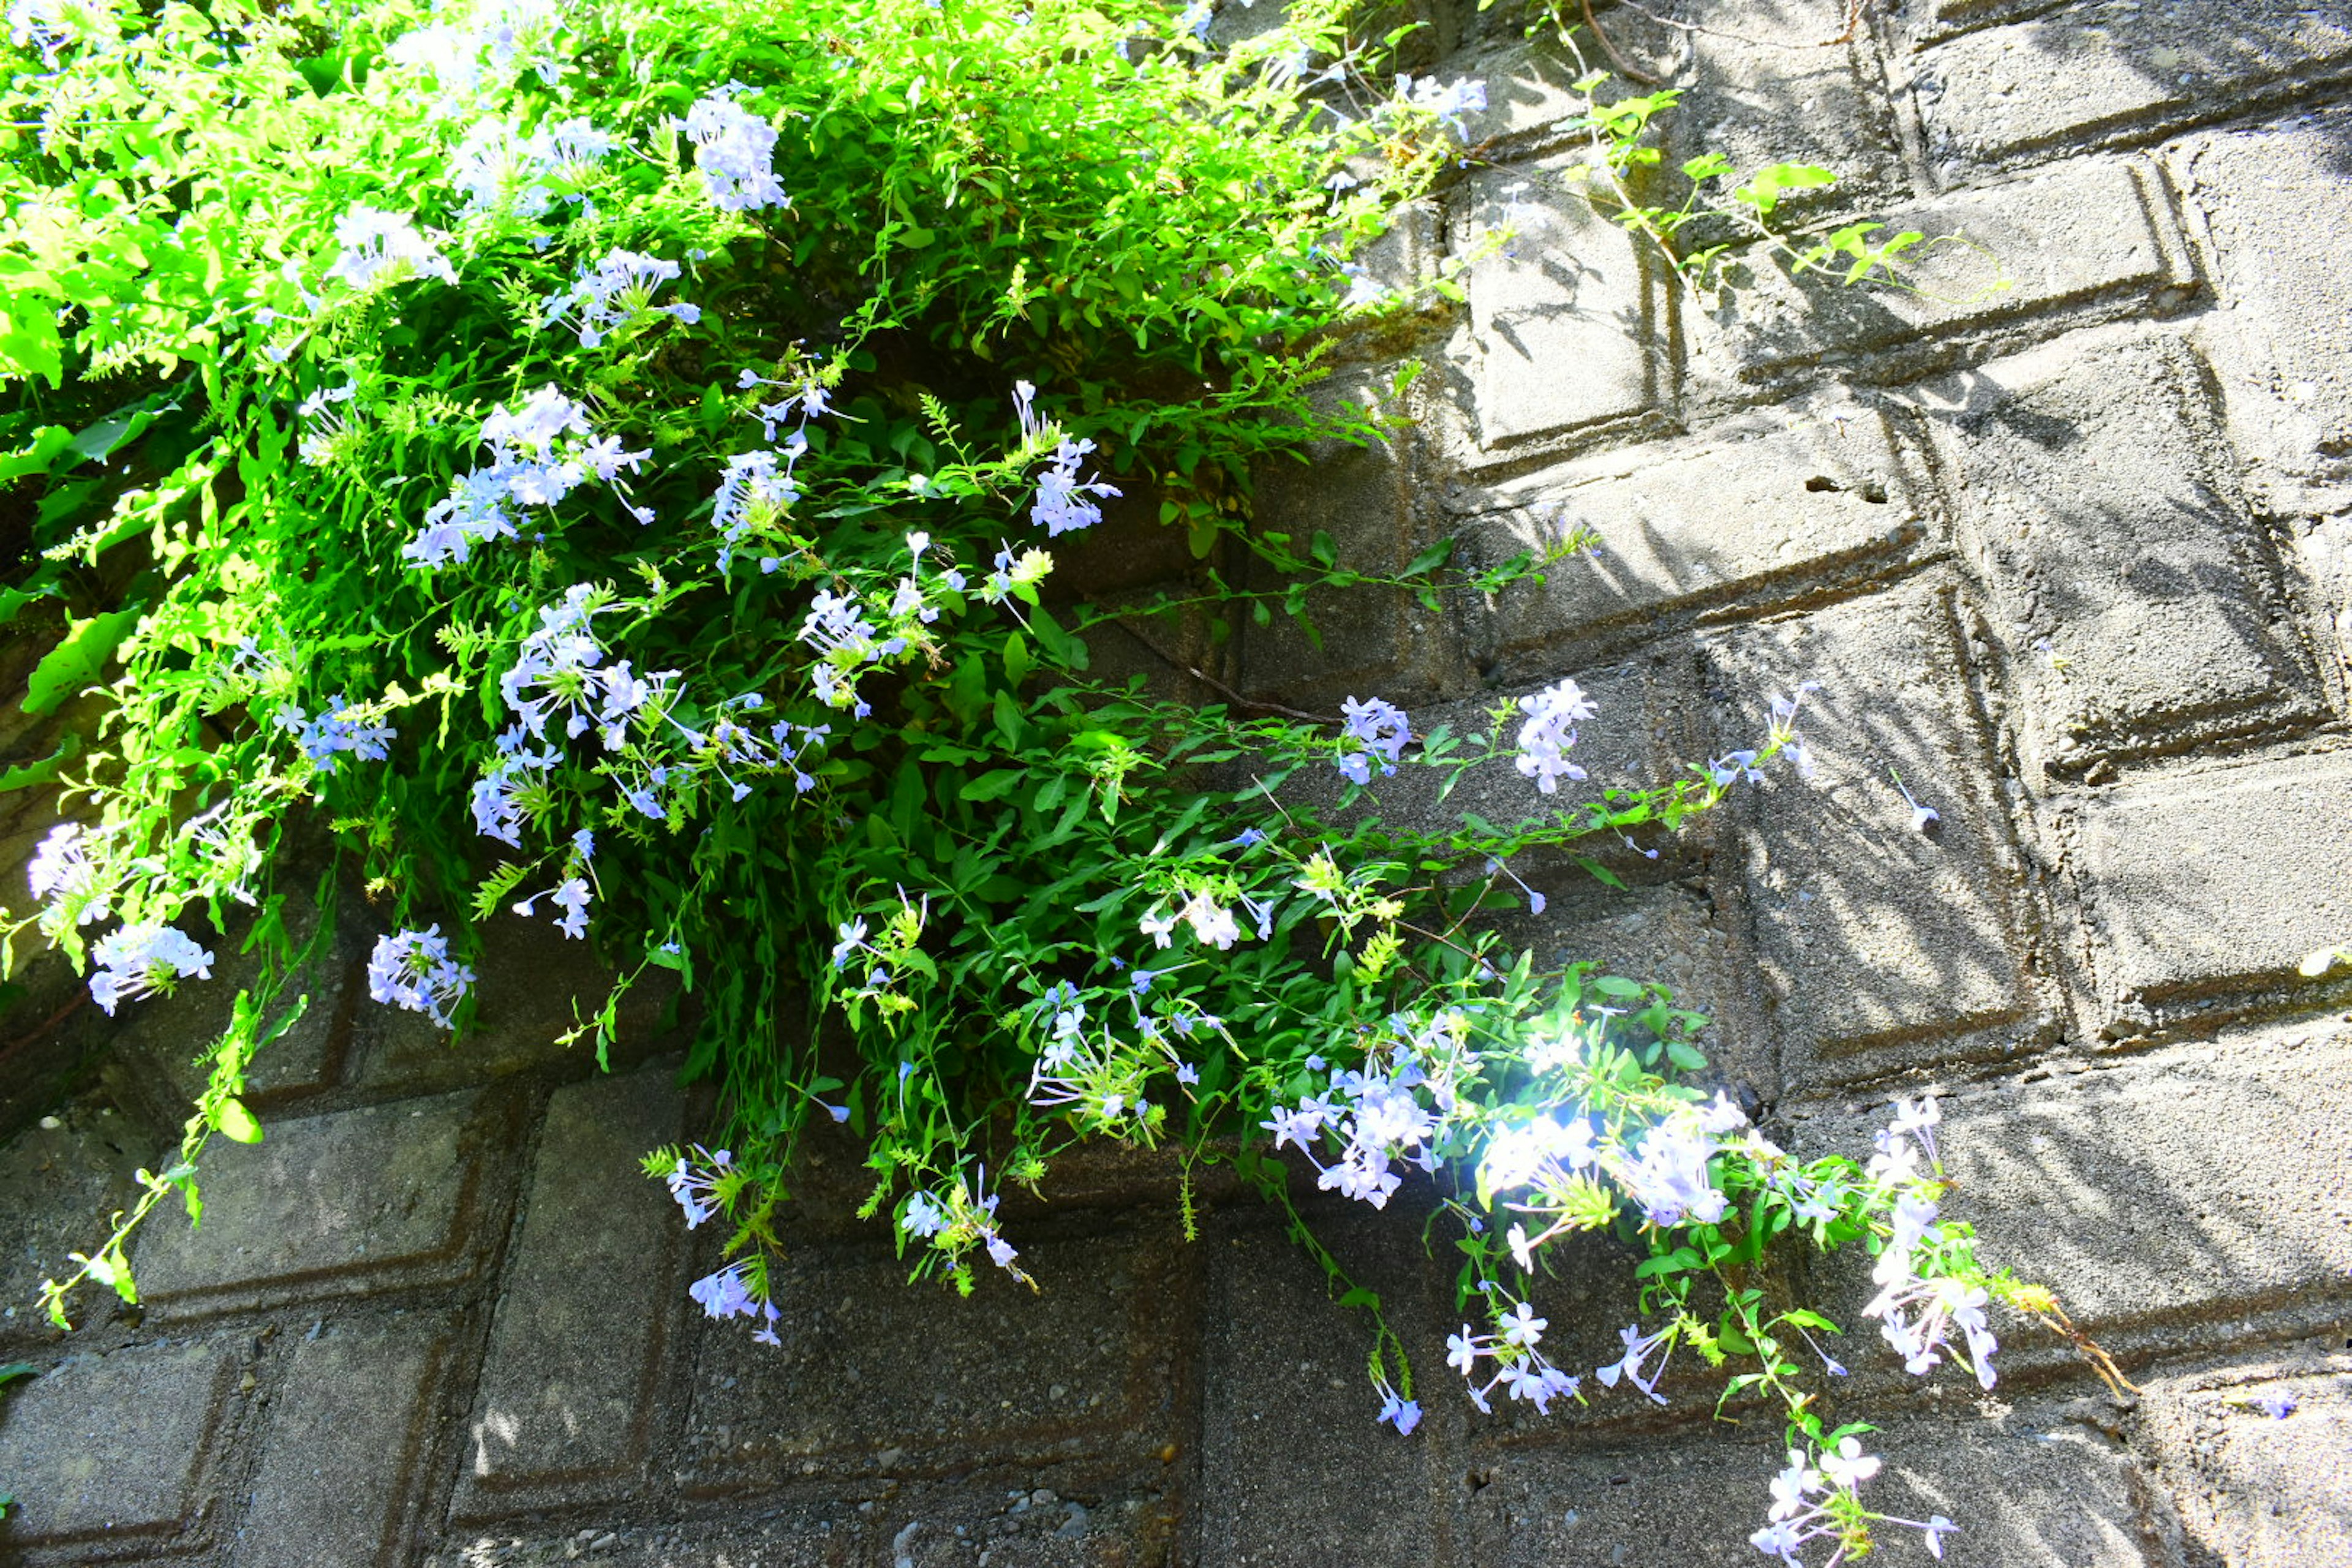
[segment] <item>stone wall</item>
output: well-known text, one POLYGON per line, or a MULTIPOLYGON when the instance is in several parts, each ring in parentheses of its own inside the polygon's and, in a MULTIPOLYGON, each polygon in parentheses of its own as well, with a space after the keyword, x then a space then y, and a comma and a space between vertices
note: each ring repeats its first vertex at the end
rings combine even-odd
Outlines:
MULTIPOLYGON (((1892 1094, 1941 1093, 1959 1212, 2119 1357, 2143 1393, 2116 1402, 2063 1345, 2011 1323, 1998 1391, 1906 1380, 1860 1334, 1834 1411, 1881 1425, 1880 1507, 1960 1519, 1947 1561, 2006 1568, 2352 1562, 2352 993, 2295 977, 2302 953, 2352 935, 2352 774, 2345 681, 2352 619, 2352 321, 2340 276, 2352 215, 2352 7, 2278 0, 1873 0, 1850 43, 1836 0, 1660 0, 1597 11, 1624 57, 1686 89, 1675 152, 1821 158, 1849 178, 1795 214, 1808 231, 1872 216, 1934 236, 1919 292, 1843 291, 1750 257, 1737 292, 1686 289, 1570 194, 1581 149, 1563 127, 1578 63, 1522 42, 1503 11, 1431 14, 1436 68, 1486 79, 1486 153, 1382 249, 1399 281, 1509 231, 1468 273, 1469 307, 1356 348, 1333 395, 1374 396, 1398 358, 1428 361, 1392 443, 1267 474, 1260 514, 1378 564, 1448 536, 1481 563, 1593 528, 1597 552, 1483 603, 1357 605, 1314 647, 1283 626, 1217 652, 1223 681, 1291 704, 1378 693, 1412 704, 1419 730, 1573 674, 1603 702, 1585 742, 1596 779, 1638 781, 1759 737, 1769 699, 1806 679, 1814 780, 1778 776, 1684 839, 1612 856, 1627 894, 1551 866, 1531 943, 1668 980, 1717 1018, 1708 1044, 1722 1072, 1799 1148, 1858 1150, 1892 1094)), ((52 1338, 28 1298, 166 1145, 164 1096, 207 1021, 189 995, 129 1023, 105 1080, 0 1151, 0 1350, 42 1369, 0 1403, 0 1487, 19 1496, 0 1553, 27 1563, 906 1565, 1675 1565, 1751 1563, 1778 1424, 1718 1425, 1687 1368, 1663 1411, 1614 1399, 1549 1420, 1476 1416, 1447 1386, 1450 1279, 1400 1215, 1332 1212, 1328 1227, 1417 1354, 1429 1419, 1412 1441, 1372 1426, 1360 1331, 1262 1211, 1209 1193, 1200 1238, 1183 1241, 1162 1170, 1085 1163, 1019 1223, 1045 1292, 908 1290, 845 1148, 821 1150, 797 1228, 781 1351, 696 1318, 683 1289, 715 1257, 634 1162, 697 1123, 649 1017, 610 1077, 550 1046, 562 958, 517 932, 482 984, 484 1033, 461 1053, 362 999, 363 909, 308 1019, 263 1065, 268 1142, 211 1160, 204 1229, 163 1216, 137 1249, 146 1304, 52 1338)), ((1547 1299, 1556 1335, 1599 1360, 1631 1311, 1624 1260, 1601 1247, 1547 1299)), ((1857 1275, 1820 1269, 1808 1287, 1852 1322, 1857 1275)))

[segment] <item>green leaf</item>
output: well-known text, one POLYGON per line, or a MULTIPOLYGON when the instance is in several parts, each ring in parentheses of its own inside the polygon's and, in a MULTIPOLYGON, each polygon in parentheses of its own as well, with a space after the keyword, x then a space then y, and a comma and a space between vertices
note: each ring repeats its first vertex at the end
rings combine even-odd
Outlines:
POLYGON ((87 687, 137 624, 144 606, 133 605, 128 608, 72 622, 66 637, 42 659, 28 679, 22 708, 27 715, 42 716, 55 710, 67 698, 87 687))
POLYGON ((959 793, 960 798, 969 802, 986 802, 1001 799, 1029 776, 1028 770, 1021 768, 1001 768, 985 773, 965 783, 959 793))
POLYGON ((49 784, 55 780, 64 764, 79 754, 82 746, 79 734, 68 731, 58 750, 47 758, 14 767, 0 774, 0 792, 49 784))
POLYGON ((252 1144, 260 1142, 264 1137, 264 1129, 253 1113, 237 1098, 230 1097, 221 1100, 215 1118, 215 1125, 223 1135, 239 1143, 252 1144))

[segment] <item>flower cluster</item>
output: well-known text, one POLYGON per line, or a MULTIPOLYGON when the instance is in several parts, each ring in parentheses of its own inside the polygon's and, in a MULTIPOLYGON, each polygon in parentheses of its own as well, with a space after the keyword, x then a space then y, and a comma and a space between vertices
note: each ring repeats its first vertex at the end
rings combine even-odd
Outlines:
POLYGON ((985 1192, 985 1173, 971 1186, 961 1178, 934 1193, 917 1191, 908 1197, 898 1215, 898 1228, 908 1237, 925 1241, 953 1257, 975 1245, 982 1247, 993 1264, 1019 1280, 1029 1283, 1029 1276, 1017 1265, 1018 1250, 1003 1238, 995 1217, 1001 1196, 994 1192, 985 1192), (975 1184, 985 1195, 974 1196, 975 1184))
POLYGON ((373 1000, 423 1014, 443 1029, 451 1026, 450 1010, 470 990, 475 972, 449 957, 447 943, 436 924, 422 931, 405 931, 379 938, 373 950, 368 967, 369 992, 373 1000))
MULTIPOLYGON (((480 440, 491 448, 492 461, 457 479, 450 497, 429 508, 423 529, 401 549, 411 565, 431 569, 467 561, 473 544, 488 539, 518 536, 512 507, 554 507, 592 476, 621 491, 620 469, 637 470, 650 451, 625 451, 618 437, 595 437, 583 406, 550 384, 541 386, 519 406, 500 406, 481 424, 480 440)), ((649 510, 629 507, 641 521, 651 520, 649 510)))
POLYGON ((121 1001, 138 998, 160 990, 169 993, 176 980, 192 975, 208 979, 214 954, 198 947, 192 939, 171 926, 150 923, 122 927, 97 942, 92 954, 100 967, 89 981, 92 998, 111 1017, 121 1001))
POLYGON ((1789 1464, 1772 1482, 1769 1523, 1750 1537, 1751 1543, 1767 1555, 1780 1557, 1787 1568, 1803 1568, 1798 1553, 1811 1541, 1833 1539, 1840 1548, 1829 1562, 1835 1563, 1868 1550, 1866 1523, 1875 1521, 1920 1530, 1931 1555, 1943 1557, 1942 1538, 1958 1527, 1940 1513, 1925 1521, 1894 1519, 1864 1510, 1855 1495, 1860 1484, 1877 1474, 1883 1462, 1862 1452, 1858 1438, 1846 1436, 1812 1464, 1801 1451, 1790 1450, 1789 1464))
POLYGON ((1369 783, 1370 766, 1377 758, 1384 777, 1396 773, 1396 764, 1411 737, 1411 727, 1404 712, 1384 700, 1375 699, 1360 702, 1350 696, 1342 702, 1345 723, 1342 740, 1343 751, 1337 764, 1341 774, 1360 786, 1369 783), (1360 749, 1344 749, 1350 741, 1360 749))
POLYGON ((1470 1399, 1483 1413, 1492 1413, 1491 1394, 1500 1385, 1510 1399, 1532 1404, 1539 1414, 1548 1414, 1549 1402, 1556 1397, 1580 1398, 1580 1379, 1559 1369, 1538 1348, 1549 1320, 1538 1316, 1528 1303, 1522 1301, 1497 1317, 1496 1333, 1480 1336, 1467 1323, 1447 1340, 1447 1364, 1464 1375, 1470 1399), (1483 1384, 1478 1380, 1479 1362, 1491 1359, 1495 1370, 1483 1384))
POLYGON ((90 924, 110 917, 110 902, 101 895, 98 868, 89 857, 92 840, 79 823, 65 822, 52 828, 37 848, 27 868, 30 889, 44 904, 42 929, 53 935, 67 926, 90 924))
POLYGON ((1891 1231, 1872 1274, 1880 1292, 1864 1310, 1864 1316, 1881 1320, 1883 1335, 1915 1376, 1926 1374, 1948 1352, 1951 1331, 1958 1329, 1967 1348, 1964 1359, 1987 1391, 1996 1384, 1992 1358, 1999 1344, 1988 1323, 1989 1293, 1979 1284, 1921 1266, 1933 1263, 1948 1241, 1928 1173, 1936 1165, 1933 1129, 1941 1120, 1934 1100, 1897 1102, 1893 1121, 1880 1132, 1869 1175, 1897 1187, 1891 1231))
POLYGON ((780 1347, 782 1342, 775 1330, 781 1315, 772 1300, 753 1289, 749 1278, 752 1266, 750 1258, 737 1260, 688 1286, 688 1294, 712 1320, 722 1321, 738 1315, 761 1323, 752 1335, 754 1342, 780 1347))
POLYGON ((364 761, 383 761, 388 755, 387 743, 398 733, 392 726, 368 722, 364 711, 350 703, 347 694, 340 694, 313 715, 306 715, 299 706, 289 703, 281 708, 274 719, 278 727, 293 734, 304 753, 321 773, 334 773, 338 755, 347 753, 364 761))
POLYGON ((1519 700, 1518 707, 1527 717, 1518 732, 1517 767, 1521 773, 1535 780, 1538 790, 1545 795, 1556 793, 1560 778, 1582 782, 1588 776, 1583 769, 1566 761, 1565 752, 1577 742, 1576 724, 1593 716, 1598 710, 1575 680, 1566 679, 1519 700))
POLYGON ((526 217, 541 217, 555 205, 560 195, 584 201, 564 188, 618 147, 618 141, 585 117, 547 121, 526 137, 512 118, 484 117, 468 128, 451 156, 448 183, 466 198, 466 215, 508 210, 526 217))
POLYGON ((700 307, 686 301, 654 307, 651 297, 663 283, 676 280, 682 275, 679 263, 616 247, 593 264, 583 261, 572 285, 549 298, 548 324, 574 326, 582 348, 601 348, 609 333, 648 314, 666 315, 689 326, 701 321, 700 307))
POLYGON ((742 211, 789 204, 789 198, 772 172, 772 151, 779 134, 770 122, 747 111, 735 100, 742 89, 731 86, 729 89, 699 99, 677 125, 695 146, 695 158, 712 204, 725 210, 742 211))
POLYGON ((1080 483, 1076 474, 1085 457, 1097 449, 1092 439, 1075 440, 1037 420, 1033 406, 1035 386, 1024 380, 1015 384, 1014 403, 1024 442, 1034 443, 1041 436, 1058 440, 1045 472, 1039 477, 1037 495, 1031 512, 1032 522, 1045 528, 1052 538, 1099 523, 1102 514, 1096 500, 1119 497, 1121 490, 1098 479, 1080 483))
POLYGON ((538 900, 545 897, 562 912, 557 923, 558 929, 567 939, 584 939, 592 894, 590 883, 594 849, 593 831, 583 827, 574 833, 563 877, 553 889, 536 893, 511 905, 513 913, 527 919, 535 916, 538 900))
POLYGON ((436 277, 453 286, 457 281, 456 270, 437 247, 436 240, 415 227, 412 214, 389 212, 363 204, 353 204, 334 224, 334 238, 341 248, 325 276, 343 281, 355 289, 367 289, 382 278, 395 282, 412 277, 436 277))
POLYGON ((1465 79, 1442 84, 1433 77, 1416 78, 1401 73, 1396 79, 1396 100, 1438 120, 1466 142, 1469 137, 1464 115, 1485 111, 1489 105, 1484 79, 1465 79))

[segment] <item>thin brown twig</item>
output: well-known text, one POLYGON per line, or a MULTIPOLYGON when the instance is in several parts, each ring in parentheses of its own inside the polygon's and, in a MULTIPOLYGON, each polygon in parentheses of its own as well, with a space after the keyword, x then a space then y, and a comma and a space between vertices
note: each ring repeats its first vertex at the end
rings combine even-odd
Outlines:
POLYGON ((1260 711, 1274 713, 1317 724, 1336 727, 1344 722, 1336 716, 1308 712, 1279 704, 1249 699, 1163 649, 1127 623, 1129 616, 1120 615, 1115 618, 1121 630, 1159 658, 1191 676, 1238 706, 1260 711))
POLYGON ((1632 64, 1618 49, 1595 19, 1591 0, 1580 0, 1585 25, 1622 75, 1639 85, 1656 87, 1662 85, 1662 79, 1632 64))

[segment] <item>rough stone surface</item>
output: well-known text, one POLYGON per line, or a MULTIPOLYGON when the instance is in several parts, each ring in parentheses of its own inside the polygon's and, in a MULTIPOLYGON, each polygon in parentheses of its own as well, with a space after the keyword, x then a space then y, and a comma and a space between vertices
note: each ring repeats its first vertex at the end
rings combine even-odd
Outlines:
MULTIPOLYGON (((2352 1199, 2340 1176, 2352 1154, 2352 1034, 2340 1023, 2284 1026, 2222 1037, 2214 1049, 2173 1048, 2099 1067, 2032 1070, 1946 1093, 1938 1145, 1989 1252, 2055 1289, 2071 1318, 2113 1349, 2238 1342, 2260 1331, 2245 1316, 2303 1300, 2340 1314, 2352 1305, 2352 1199)), ((1807 1151, 1866 1154, 1886 1103, 1803 1122, 1800 1143, 1807 1151)), ((2011 1354, 2056 1361, 2063 1349, 2021 1325, 2011 1334, 2011 1354)), ((1860 1302, 1873 1289, 1859 1277, 1846 1287, 1860 1302)))
POLYGON ((2098 760, 2179 746, 2196 739, 2287 726, 2322 712, 2283 612, 2273 563, 2216 448, 2217 419, 2204 395, 2200 363, 2175 339, 2158 336, 2081 350, 2063 343, 1923 387, 1916 399, 1935 436, 1955 496, 1963 546, 1986 588, 1985 619, 2003 647, 2035 754, 2051 770, 2077 771, 2098 760))
POLYGON ((683 1107, 666 1068, 559 1089, 547 1110, 520 1233, 508 1263, 481 1381, 459 1507, 466 1514, 510 1512, 537 1499, 534 1489, 625 1485, 646 1452, 663 1360, 674 1344, 670 1321, 684 1286, 678 1273, 678 1211, 660 1185, 646 1178, 637 1162, 647 1150, 679 1140, 683 1107))
POLYGON ((1113 1450, 1150 1451, 1177 1437, 1179 1389, 1171 1377, 1187 1253, 1157 1230, 1074 1237, 1024 1247, 1021 1259, 1044 1288, 1036 1296, 992 1277, 967 1301, 942 1282, 905 1288, 906 1265, 863 1247, 805 1248, 782 1270, 778 1300, 800 1304, 778 1327, 781 1346, 758 1345, 738 1325, 699 1332, 699 1365, 685 1440, 676 1453, 680 1483, 691 1493, 763 1489, 793 1475, 835 1479, 949 1473, 977 1463, 1044 1465, 1113 1450), (908 1347, 922 1345, 926 1376, 907 1376, 908 1347))
POLYGON ((2302 1563, 2352 1561, 2352 1477, 2341 1458, 2352 1447, 2352 1359, 2340 1354, 2299 1363, 2240 1364, 2153 1383, 2142 1419, 2172 1485, 2187 1544, 2197 1559, 2255 1568, 2299 1568, 2302 1563))
POLYGON ((2333 75, 2352 64, 2352 17, 2294 0, 2241 0, 2223 10, 2191 0, 2114 0, 2108 4, 2077 5, 2018 24, 1978 32, 1916 56, 1911 80, 1925 126, 1927 155, 1949 175, 2011 160, 2063 140, 2073 145, 2147 133, 2148 129, 2229 116, 2308 77, 2333 75))
POLYGON ((2352 911, 2352 759, 2329 754, 2173 775, 2091 796, 2083 805, 2084 865, 2102 939, 2097 951, 2110 997, 2116 1004, 2160 1002, 2179 994, 2286 978, 2306 953, 2341 942, 2352 911))
POLYGON ((138 1540, 150 1543, 189 1539, 217 1501, 202 1487, 224 1419, 236 1365, 232 1352, 220 1342, 151 1344, 67 1358, 27 1383, 13 1384, 0 1409, 0 1489, 14 1493, 18 1504, 0 1531, 0 1546, 138 1540))
POLYGON ((2156 172, 2143 162, 2084 160, 1993 187, 1950 192, 1921 205, 1882 215, 1889 233, 1916 229, 1928 242, 1916 249, 1907 290, 1844 288, 1831 270, 1791 276, 1783 264, 1759 258, 1732 276, 1738 287, 1714 291, 1701 300, 1692 323, 1715 374, 1752 382, 1823 365, 1859 364, 1868 356, 1874 380, 1954 357, 1959 340, 1996 330, 2026 314, 2073 306, 2143 310, 2168 289, 2178 290, 2192 279, 2156 172))
MULTIPOLYGON (((1759 1560, 1745 1536, 1759 1525, 1769 1500, 1765 1484, 1780 1456, 1771 1444, 1727 1442, 1567 1448, 1541 1446, 1494 1449, 1472 1468, 1473 1561, 1499 1567, 1682 1568, 1685 1564, 1745 1565, 1759 1560)), ((1944 1562, 1976 1568, 2156 1568, 2165 1561, 2142 1539, 2132 1460, 2104 1435, 2047 1408, 2018 1407, 1987 1417, 1901 1421, 1871 1436, 1872 1448, 1887 1461, 1874 1506, 1901 1517, 1923 1519, 1935 1512, 1968 1521, 1944 1542, 1944 1562)), ((1884 1552, 1891 1560, 1925 1556, 1909 1532, 1888 1530, 1884 1552)))
POLYGON ((1795 720, 1815 772, 1810 779, 1788 768, 1755 794, 1758 831, 1749 838, 1747 885, 1785 1068, 1793 1084, 1881 1074, 1960 1047, 2011 1049, 2034 1010, 2016 939, 2015 865, 2005 820, 1985 787, 1990 758, 1964 683, 1945 592, 1908 587, 1725 637, 1711 653, 1724 699, 1715 750, 1759 745, 1770 722, 1769 705, 1811 681, 1795 720), (1904 792, 1937 819, 1921 827, 1904 792))
POLYGON ((472 1090, 432 1099, 404 1100, 274 1124, 257 1146, 214 1146, 204 1168, 206 1214, 200 1228, 169 1216, 144 1230, 134 1258, 147 1299, 159 1308, 187 1312, 224 1309, 256 1298, 351 1293, 391 1283, 440 1282, 461 1278, 479 1266, 487 1142, 511 1132, 499 1103, 472 1090))
POLYGON ((1492 242, 1501 247, 1473 263, 1467 279, 1471 326, 1476 344, 1475 395, 1478 439, 1490 450, 1580 426, 1630 419, 1654 407, 1664 395, 1655 300, 1643 254, 1631 236, 1572 197, 1582 164, 1557 159, 1479 175, 1467 185, 1455 222, 1458 254, 1477 255, 1492 242))
POLYGON ((236 1563, 242 1568, 297 1568, 329 1562, 355 1568, 389 1568, 410 1558, 408 1506, 431 1444, 436 1379, 446 1345, 448 1325, 427 1317, 404 1316, 379 1321, 325 1325, 298 1342, 274 1406, 248 1510, 236 1531, 236 1563))
POLYGON ((8 1195, 0 1207, 0 1344, 47 1334, 47 1320, 36 1302, 42 1280, 58 1276, 69 1252, 86 1247, 111 1215, 131 1202, 146 1139, 125 1118, 91 1106, 79 1106, 47 1125, 31 1126, 0 1150, 0 1192, 8 1195))
POLYGON ((2176 177, 2206 228, 2221 309, 2217 314, 2218 365, 2228 385, 2234 432, 2245 451, 2251 483, 2279 512, 2343 510, 2352 492, 2352 328, 2338 307, 2340 268, 2319 237, 2340 233, 2352 222, 2352 170, 2347 170, 2346 147, 2352 144, 2352 120, 2338 113, 2309 117, 2281 127, 2192 138, 2171 157, 2176 177))
POLYGON ((1553 643, 1586 641, 1632 624, 1638 635, 1664 614, 1819 593, 1822 581, 1879 565, 1922 533, 1922 509, 1906 489, 1875 414, 1831 407, 1790 431, 1769 423, 1727 428, 1680 449, 1634 448, 1550 470, 1477 496, 1498 509, 1470 521, 1466 532, 1478 559, 1495 564, 1524 552, 1550 563, 1541 578, 1507 586, 1498 595, 1493 621, 1497 655, 1509 659, 1553 643), (1561 553, 1587 536, 1595 539, 1580 556, 1561 553))

